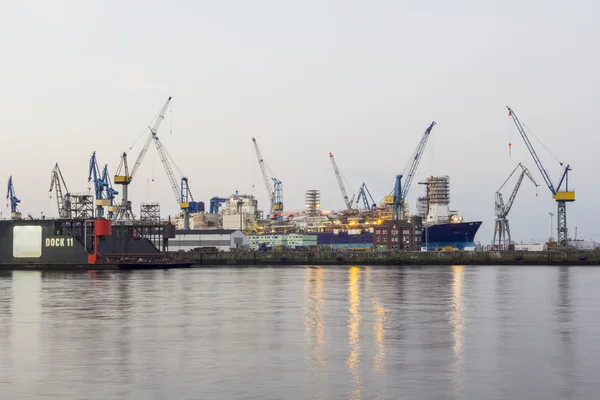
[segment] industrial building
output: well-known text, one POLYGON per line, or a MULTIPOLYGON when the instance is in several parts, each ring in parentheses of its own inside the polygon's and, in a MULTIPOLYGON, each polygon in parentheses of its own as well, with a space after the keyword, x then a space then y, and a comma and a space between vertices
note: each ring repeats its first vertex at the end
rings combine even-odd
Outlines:
POLYGON ((169 240, 169 250, 174 251, 190 251, 201 248, 215 248, 221 251, 229 251, 233 249, 247 247, 249 243, 248 236, 239 230, 217 229, 211 229, 207 230, 184 230, 176 231, 175 238, 169 240))
POLYGON ((397 250, 416 251, 420 250, 422 245, 422 219, 416 216, 408 220, 394 220, 386 221, 375 229, 373 237, 373 246, 377 249, 397 250))
POLYGON ((250 248, 257 249, 260 245, 264 245, 272 247, 275 246, 295 248, 300 247, 309 247, 317 245, 317 235, 287 234, 263 234, 261 235, 250 235, 248 238, 250 248))

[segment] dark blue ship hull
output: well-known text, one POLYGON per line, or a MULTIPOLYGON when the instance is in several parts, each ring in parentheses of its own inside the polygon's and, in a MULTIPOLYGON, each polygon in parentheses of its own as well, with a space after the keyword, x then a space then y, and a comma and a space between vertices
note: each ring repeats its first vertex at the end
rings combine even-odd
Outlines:
POLYGON ((482 223, 481 221, 470 221, 472 222, 451 223, 447 223, 428 226, 424 226, 422 237, 423 247, 427 247, 427 250, 434 250, 442 247, 451 246, 461 250, 467 247, 475 247, 474 238, 482 223))
MULTIPOLYGON (((462 250, 466 247, 475 247, 474 238, 482 223, 481 221, 475 221, 473 222, 451 223, 446 223, 429 226, 424 228, 422 235, 422 247, 427 247, 428 250, 450 246, 462 250)), ((318 245, 328 245, 334 248, 352 248, 373 247, 373 234, 369 232, 363 232, 358 235, 351 235, 343 231, 336 234, 329 232, 325 232, 315 233, 318 245)))

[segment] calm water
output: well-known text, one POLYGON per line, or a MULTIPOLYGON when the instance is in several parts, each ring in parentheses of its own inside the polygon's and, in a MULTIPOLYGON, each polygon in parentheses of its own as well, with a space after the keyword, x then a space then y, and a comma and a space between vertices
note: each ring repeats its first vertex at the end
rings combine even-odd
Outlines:
POLYGON ((600 267, 456 267, 398 268, 375 267, 237 268, 95 273, 17 272, 0 274, 0 399, 50 398, 65 399, 464 399, 596 399, 600 390, 600 267))

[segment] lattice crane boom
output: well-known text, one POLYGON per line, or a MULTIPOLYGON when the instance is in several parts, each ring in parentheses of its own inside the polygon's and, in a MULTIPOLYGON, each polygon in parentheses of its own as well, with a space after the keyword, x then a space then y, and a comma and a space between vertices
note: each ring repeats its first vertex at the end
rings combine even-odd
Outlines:
POLYGON ((165 150, 161 142, 158 137, 154 135, 154 142, 160 158, 174 193, 176 197, 176 200, 179 204, 183 201, 181 193, 179 184, 172 169, 168 158, 165 150))
POLYGON ((352 209, 352 205, 355 197, 353 194, 352 198, 349 198, 340 172, 334 157, 330 151, 329 155, 339 187, 343 197, 344 202, 348 210, 352 209))
POLYGON ((255 138, 252 136, 252 140, 257 158, 261 171, 265 187, 267 191, 270 204, 270 213, 274 213, 275 197, 274 189, 271 187, 270 180, 266 165, 260 151, 255 138))
MULTIPOLYGON (((541 174, 547 186, 554 196, 560 189, 560 188, 567 175, 568 171, 570 168, 569 164, 566 166, 559 182, 558 186, 555 188, 549 175, 528 137, 520 121, 517 117, 513 110, 508 106, 506 106, 512 119, 516 126, 525 144, 541 174)), ((564 163, 559 162, 562 167, 564 163)))
MULTIPOLYGON (((511 209, 514 203, 515 199, 524 177, 527 176, 530 180, 535 186, 536 188, 539 186, 527 168, 520 163, 516 168, 522 168, 522 171, 516 184, 512 191, 508 201, 505 208, 504 216, 507 216, 511 209)), ((502 188, 498 189, 501 190, 502 188)))
POLYGON ((405 217, 406 210, 404 206, 406 201, 406 197, 410 188, 427 143, 432 129, 436 123, 434 120, 425 131, 412 158, 406 180, 403 186, 401 182, 403 175, 397 175, 393 193, 393 206, 392 219, 398 220, 406 218, 405 217))
POLYGON ((406 179, 402 188, 401 195, 402 200, 405 200, 415 175, 417 169, 419 165, 432 129, 436 123, 434 120, 430 125, 425 131, 419 144, 413 156, 412 161, 409 172, 406 176, 406 179))
POLYGON ((67 186, 60 169, 58 163, 56 163, 51 175, 51 180, 50 184, 49 193, 55 190, 56 194, 57 202, 58 213, 60 218, 70 218, 71 213, 71 209, 70 194, 68 190, 67 186), (63 187, 64 189, 64 196, 63 193, 63 187))
POLYGON ((153 139, 156 135, 164 118, 166 112, 171 101, 172 97, 169 97, 159 112, 157 116, 154 121, 153 125, 148 127, 150 131, 150 133, 143 147, 140 152, 131 172, 131 178, 135 177, 135 174, 139 168, 146 154, 153 139))

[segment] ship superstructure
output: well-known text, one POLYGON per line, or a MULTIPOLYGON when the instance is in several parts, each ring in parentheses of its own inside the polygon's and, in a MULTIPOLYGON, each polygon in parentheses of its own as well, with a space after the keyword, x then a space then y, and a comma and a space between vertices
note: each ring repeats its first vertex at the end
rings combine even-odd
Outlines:
POLYGON ((465 222, 459 212, 450 208, 450 180, 449 176, 430 176, 425 182, 418 182, 426 186, 426 196, 417 198, 417 210, 421 217, 424 217, 423 242, 423 250, 433 250, 441 248, 450 247, 461 249, 475 247, 474 238, 482 222, 480 221, 469 221, 465 222))

